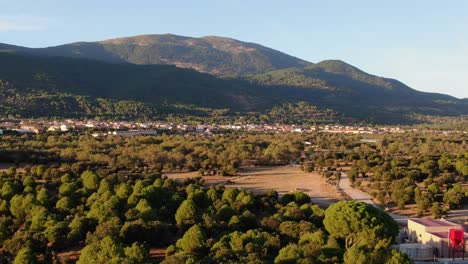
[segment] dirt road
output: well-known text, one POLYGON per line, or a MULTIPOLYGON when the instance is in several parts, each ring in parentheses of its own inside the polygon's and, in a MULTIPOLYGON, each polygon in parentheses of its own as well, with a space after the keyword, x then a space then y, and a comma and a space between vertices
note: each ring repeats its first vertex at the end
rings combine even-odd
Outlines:
MULTIPOLYGON (((381 209, 378 205, 374 203, 371 197, 366 193, 361 191, 362 190, 357 189, 352 186, 350 181, 345 173, 343 173, 339 184, 339 188, 351 198, 351 199, 369 204, 377 208, 381 209)), ((406 216, 390 213, 387 212, 392 218, 400 224, 405 225, 406 225, 409 218, 406 216)))

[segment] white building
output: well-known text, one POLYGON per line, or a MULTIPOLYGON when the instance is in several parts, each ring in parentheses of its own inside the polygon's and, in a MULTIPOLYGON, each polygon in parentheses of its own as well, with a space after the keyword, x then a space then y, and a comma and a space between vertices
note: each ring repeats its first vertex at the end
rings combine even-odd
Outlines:
MULTIPOLYGON (((412 242, 416 242, 426 246, 430 246, 438 253, 439 257, 444 258, 451 256, 451 254, 449 255, 448 243, 449 241, 449 229, 463 229, 462 226, 443 219, 423 219, 415 218, 408 220, 408 240, 412 242)), ((465 235, 465 241, 468 240, 468 233, 464 233, 465 235)), ((466 251, 466 247, 464 250, 466 251)))

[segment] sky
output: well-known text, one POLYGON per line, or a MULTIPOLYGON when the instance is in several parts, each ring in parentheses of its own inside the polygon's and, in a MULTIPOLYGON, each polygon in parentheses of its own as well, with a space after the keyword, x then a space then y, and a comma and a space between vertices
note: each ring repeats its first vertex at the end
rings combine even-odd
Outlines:
POLYGON ((80 41, 94 41, 143 34, 159 34, 168 33, 196 37, 211 35, 229 37, 270 47, 311 62, 317 62, 328 59, 340 59, 374 75, 398 79, 413 88, 422 91, 444 93, 460 98, 468 98, 468 0, 441 1, 437 0, 398 0, 386 1, 364 0, 268 0, 135 0, 129 1, 111 0, 0 0, 0 42, 30 47, 44 47, 80 41))

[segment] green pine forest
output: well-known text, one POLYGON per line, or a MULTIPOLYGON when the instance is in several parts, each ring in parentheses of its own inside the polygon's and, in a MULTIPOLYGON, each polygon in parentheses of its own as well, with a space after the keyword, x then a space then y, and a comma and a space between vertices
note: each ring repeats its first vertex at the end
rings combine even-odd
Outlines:
POLYGON ((340 181, 335 172, 351 167, 348 173, 356 187, 365 187, 378 202, 388 207, 403 208, 416 205, 418 215, 440 218, 452 210, 468 203, 468 189, 466 185, 468 175, 467 136, 462 133, 448 137, 410 132, 400 135, 379 135, 377 143, 361 143, 361 135, 327 134, 275 134, 232 132, 212 137, 184 136, 175 134, 130 137, 112 136, 97 138, 87 135, 42 134, 25 136, 4 135, 1 142, 0 160, 10 163, 11 167, 0 172, 0 238, 2 263, 265 263, 410 263, 406 255, 390 249, 396 238, 398 227, 392 218, 381 210, 357 201, 342 201, 325 208, 318 207, 305 193, 293 192, 280 196, 273 190, 256 193, 246 189, 230 188, 228 183, 209 186, 203 182, 213 175, 235 175, 245 166, 281 166, 296 161, 302 170, 316 172, 325 180, 333 182, 340 181), (171 171, 197 171, 200 177, 176 181, 164 175, 171 171), (310 142, 316 147, 304 146, 304 141, 310 142))

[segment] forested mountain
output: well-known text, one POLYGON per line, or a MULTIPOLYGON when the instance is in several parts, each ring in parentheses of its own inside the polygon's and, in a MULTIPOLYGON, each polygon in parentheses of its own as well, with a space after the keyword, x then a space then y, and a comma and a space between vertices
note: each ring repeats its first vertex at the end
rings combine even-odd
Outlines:
POLYGON ((194 104, 209 107, 218 108, 227 107, 235 109, 247 109, 252 105, 258 104, 258 102, 248 102, 250 91, 241 89, 235 81, 223 80, 208 74, 200 73, 194 70, 178 68, 174 66, 161 65, 112 64, 86 59, 52 58, 5 54, 0 53, 0 78, 11 82, 19 89, 29 89, 33 88, 50 92, 62 92, 74 94, 118 99, 123 100, 135 100, 154 104, 171 103, 194 104), (232 97, 237 98, 242 95, 242 100, 233 100, 232 97))
POLYGON ((79 42, 52 47, 32 49, 0 44, 0 50, 6 50, 45 56, 57 56, 77 58, 87 58, 101 60, 107 62, 127 62, 135 64, 169 64, 184 68, 191 68, 200 72, 204 72, 216 75, 231 75, 260 73, 272 70, 293 67, 299 67, 311 64, 305 61, 283 53, 257 44, 244 42, 228 38, 213 36, 194 38, 167 34, 162 35, 144 35, 106 40, 97 42, 79 42))
POLYGON ((468 110, 468 105, 465 100, 461 100, 451 96, 441 94, 420 92, 411 88, 396 80, 371 75, 341 61, 329 60, 301 68, 291 68, 273 71, 247 77, 255 84, 277 90, 289 90, 293 87, 303 91, 295 96, 298 101, 305 93, 313 95, 306 100, 314 104, 322 105, 353 116, 362 118, 369 117, 385 116, 388 118, 392 115, 396 117, 410 113, 421 113, 433 115, 453 115, 466 114, 468 110))
POLYGON ((379 123, 398 123, 409 122, 412 113, 443 116, 468 114, 468 101, 445 95, 417 91, 396 80, 370 75, 342 61, 330 60, 312 64, 255 44, 247 44, 235 40, 215 37, 198 39, 167 35, 148 35, 143 36, 110 40, 97 43, 80 43, 42 49, 31 49, 9 45, 0 45, 0 88, 4 96, 0 100, 0 115, 11 114, 19 116, 29 116, 43 113, 53 116, 69 117, 98 116, 106 118, 157 118, 169 114, 177 114, 206 116, 214 112, 218 116, 254 116, 254 121, 299 122, 313 123, 324 116, 379 123), (239 55, 243 60, 228 59, 212 55, 221 50, 239 55), (181 57, 179 51, 181 43, 193 49, 181 57), (183 57, 185 63, 201 62, 202 68, 179 63, 183 57), (171 65, 157 65, 152 63, 174 64, 195 69, 187 69, 171 65), (124 47, 134 47, 124 56, 122 51, 124 47), (162 56, 171 57, 173 61, 161 61, 162 56), (231 74, 222 77, 198 71, 215 73, 220 75, 231 74), (156 49, 163 43, 167 49, 156 49), (110 52, 111 46, 120 52, 110 52))

